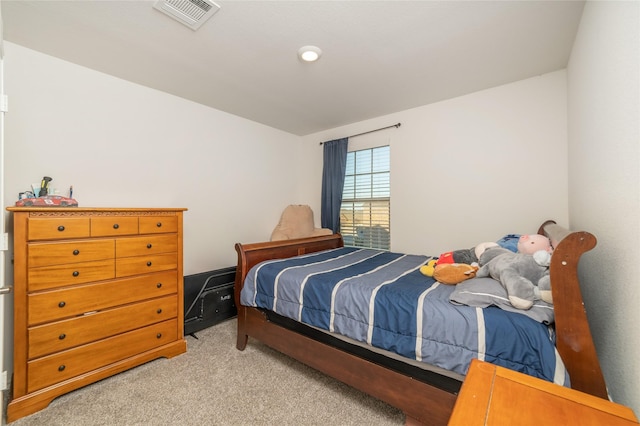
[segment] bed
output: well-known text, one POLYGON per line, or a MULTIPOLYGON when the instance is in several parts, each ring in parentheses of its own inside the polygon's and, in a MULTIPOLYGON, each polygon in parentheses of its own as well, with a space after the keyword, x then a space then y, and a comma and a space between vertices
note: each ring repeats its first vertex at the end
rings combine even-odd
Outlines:
POLYGON ((608 397, 583 306, 577 271, 580 256, 597 245, 595 237, 587 232, 570 232, 550 220, 541 225, 538 232, 549 237, 555 248, 550 267, 553 297, 553 324, 493 306, 483 308, 451 303, 455 287, 440 285, 418 271, 430 257, 344 248, 341 235, 249 244, 236 244, 238 259, 235 288, 235 300, 238 311, 237 349, 244 350, 250 336, 283 353, 402 410, 406 416, 406 424, 447 424, 471 358, 478 358, 604 398, 608 397), (365 295, 351 294, 349 281, 365 288, 365 295), (345 301, 364 297, 365 303, 357 306, 345 301), (423 328, 422 323, 439 323, 443 325, 423 328), (314 288, 327 288, 326 292, 315 292, 314 288), (531 349, 521 350, 528 343, 531 349))

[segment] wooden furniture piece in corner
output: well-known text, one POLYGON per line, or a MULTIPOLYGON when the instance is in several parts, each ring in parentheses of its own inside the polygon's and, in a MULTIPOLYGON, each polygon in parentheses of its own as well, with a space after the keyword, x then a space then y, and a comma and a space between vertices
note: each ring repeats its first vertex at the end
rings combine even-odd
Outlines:
POLYGON ((173 357, 186 351, 183 328, 183 208, 150 209, 100 208, 28 208, 10 207, 14 224, 14 363, 12 399, 7 408, 7 418, 9 422, 43 409, 57 396, 160 357, 173 357))
POLYGON ((449 422, 449 426, 512 425, 530 426, 549 425, 563 425, 578 424, 582 426, 623 426, 639 425, 632 409, 595 396, 557 385, 498 366, 474 359, 462 387, 449 422))

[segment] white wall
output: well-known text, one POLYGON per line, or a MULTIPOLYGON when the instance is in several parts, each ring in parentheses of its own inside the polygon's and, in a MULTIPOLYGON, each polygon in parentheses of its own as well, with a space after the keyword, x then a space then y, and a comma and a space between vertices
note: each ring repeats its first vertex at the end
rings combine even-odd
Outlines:
MULTIPOLYGON (((560 71, 449 100, 304 137, 305 147, 309 156, 322 150, 318 142, 359 133, 401 122, 401 126, 350 140, 350 149, 391 143, 391 166, 392 210, 391 214, 392 250, 396 251, 437 255, 447 250, 471 247, 483 241, 494 241, 508 233, 535 233, 544 220, 552 218, 568 226, 567 176, 566 90, 566 72, 560 71)), ((319 193, 318 184, 311 179, 305 191, 319 193)), ((322 170, 320 161, 314 170, 322 170)), ((318 195, 309 198, 320 200, 318 195)))
POLYGON ((45 175, 53 177, 51 185, 67 196, 69 186, 74 185, 74 196, 82 206, 109 207, 187 207, 184 226, 185 275, 237 264, 234 243, 268 240, 285 205, 293 203, 307 203, 306 199, 297 197, 296 177, 304 167, 302 160, 291 161, 300 145, 299 137, 157 91, 128 82, 39 53, 11 43, 6 43, 6 91, 9 98, 9 111, 6 121, 6 194, 4 206, 12 205, 20 193, 45 175))
POLYGON ((568 68, 569 142, 569 191, 570 221, 573 227, 589 230, 598 237, 598 246, 586 256, 580 267, 584 285, 584 298, 597 350, 612 399, 629 406, 640 416, 640 333, 637 328, 640 323, 640 288, 638 274, 640 256, 640 2, 588 2, 585 7, 568 68))

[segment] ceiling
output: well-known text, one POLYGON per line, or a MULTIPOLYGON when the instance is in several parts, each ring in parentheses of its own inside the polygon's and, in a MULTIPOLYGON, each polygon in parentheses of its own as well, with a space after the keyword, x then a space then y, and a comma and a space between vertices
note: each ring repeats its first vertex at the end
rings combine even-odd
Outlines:
POLYGON ((305 135, 443 100, 565 68, 567 64, 584 5, 583 1, 215 1, 222 9, 195 31, 154 9, 154 1, 96 1, 92 0, 56 1, 2 0, 1 7, 5 40, 77 64, 184 98, 297 135, 305 135), (298 48, 309 44, 319 46, 323 52, 319 61, 305 64, 297 58, 298 48))

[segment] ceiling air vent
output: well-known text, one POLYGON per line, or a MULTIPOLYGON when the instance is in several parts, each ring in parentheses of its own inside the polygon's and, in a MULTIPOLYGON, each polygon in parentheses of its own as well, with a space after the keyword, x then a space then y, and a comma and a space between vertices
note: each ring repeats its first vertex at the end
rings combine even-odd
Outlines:
POLYGON ((177 20, 179 22, 187 26, 195 31, 207 20, 219 10, 220 6, 209 0, 157 0, 153 7, 158 10, 177 20))

